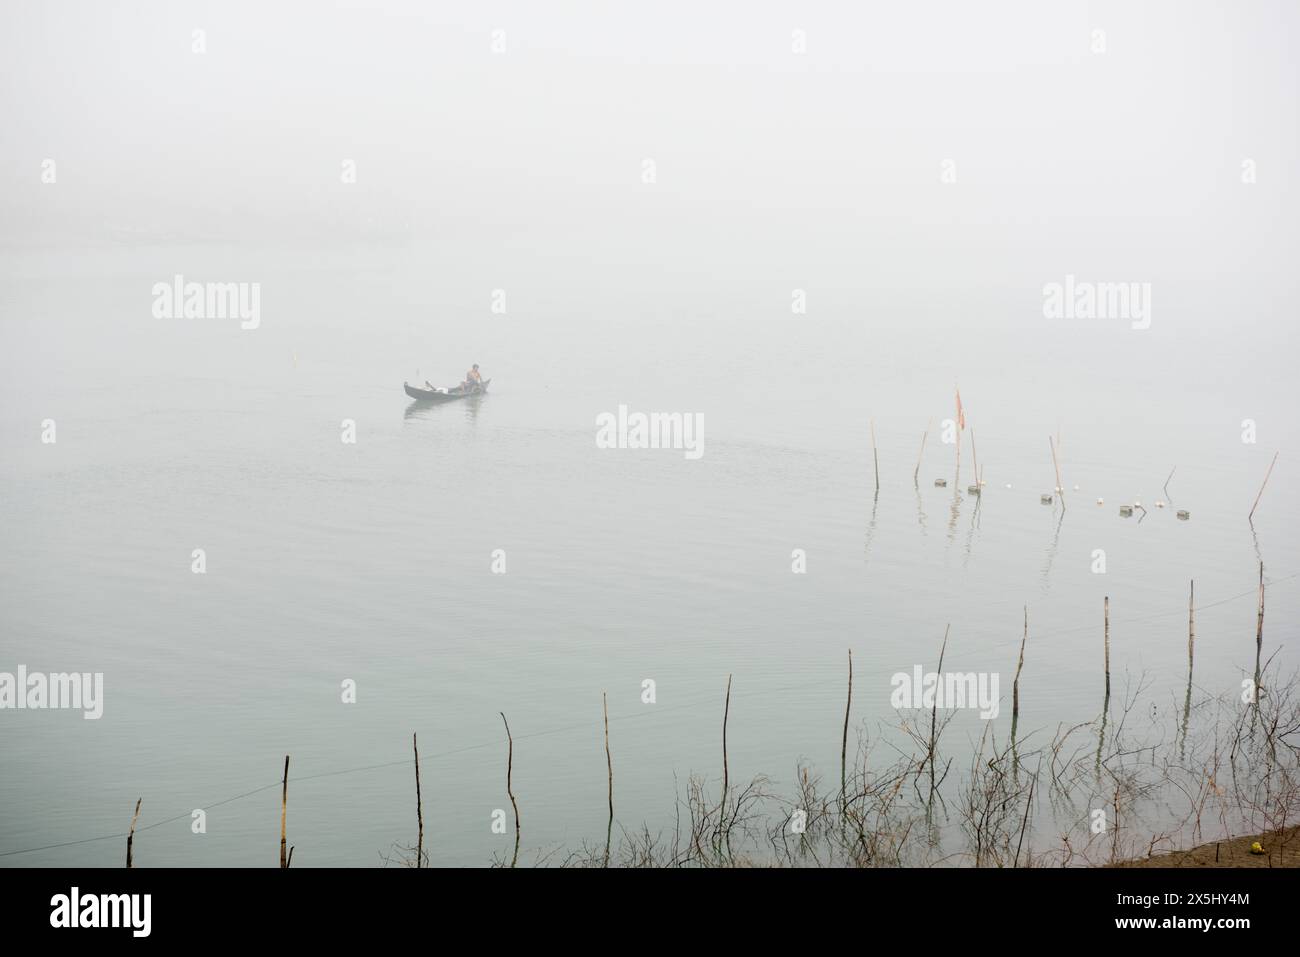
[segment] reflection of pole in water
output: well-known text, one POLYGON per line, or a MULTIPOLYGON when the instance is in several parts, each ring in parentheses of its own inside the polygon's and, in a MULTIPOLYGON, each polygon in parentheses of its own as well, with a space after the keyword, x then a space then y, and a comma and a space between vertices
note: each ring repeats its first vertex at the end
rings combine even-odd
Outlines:
POLYGON ((955 536, 955 530, 960 510, 961 497, 960 486, 960 457, 958 454, 953 483, 954 495, 950 512, 950 518, 948 526, 948 544, 951 545, 955 536))
POLYGON ((874 417, 870 421, 870 426, 872 442, 873 460, 875 475, 875 487, 878 495, 879 487, 879 477, 878 458, 875 433, 874 428, 874 417))
POLYGON ((873 496, 873 504, 864 545, 864 564, 869 557, 869 553, 876 526, 879 494, 879 489, 877 488, 873 496))
POLYGON ((1064 504, 1062 501, 1062 506, 1052 541, 1047 552, 1043 574, 1043 586, 1045 591, 1050 583, 1050 575, 1055 556, 1058 550, 1060 533, 1064 517, 1064 504))
POLYGON ((976 530, 979 526, 979 521, 981 512, 982 496, 976 485, 977 490, 974 496, 974 506, 971 515, 971 520, 966 541, 964 560, 963 567, 968 563, 972 553, 973 539, 976 530))

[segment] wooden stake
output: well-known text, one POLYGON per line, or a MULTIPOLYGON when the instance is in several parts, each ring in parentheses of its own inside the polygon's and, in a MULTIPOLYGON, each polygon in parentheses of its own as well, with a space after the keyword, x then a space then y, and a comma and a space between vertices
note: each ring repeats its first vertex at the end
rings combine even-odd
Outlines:
POLYGON ((852 694, 852 653, 850 648, 848 654, 848 689, 842 741, 841 764, 841 800, 843 803, 846 793, 846 768, 847 740, 850 717, 852 694))
POLYGON ((613 789, 612 760, 609 742, 607 699, 606 693, 602 691, 602 699, 604 720, 605 747, 607 760, 608 782, 608 794, 609 816, 607 828, 607 841, 603 866, 608 867, 612 826, 614 818, 613 789))
POLYGON ((512 788, 513 741, 506 718, 503 712, 499 712, 503 720, 508 740, 507 791, 514 811, 516 839, 514 853, 511 864, 512 869, 516 866, 521 834, 518 806, 512 788))
POLYGON ((1181 729, 1180 750, 1180 760, 1184 756, 1190 721, 1190 711, 1193 683, 1194 655, 1194 579, 1189 582, 1189 613, 1188 636, 1188 678, 1185 696, 1183 720, 1181 729))
POLYGON ((280 855, 280 866, 283 870, 289 866, 288 861, 286 825, 287 821, 287 777, 289 766, 290 756, 286 754, 282 783, 282 809, 280 855))
MULTIPOLYGON (((930 798, 929 803, 931 806, 936 789, 936 770, 935 766, 937 745, 937 696, 932 707, 932 716, 930 740, 927 755, 930 777, 930 798)), ((936 674, 943 675, 942 667, 951 624, 945 626, 945 634, 941 648, 936 674)))
POLYGON ((1261 673, 1262 635, 1265 607, 1264 566, 1261 560, 1259 578, 1259 595, 1257 625, 1257 652, 1255 674, 1255 700, 1258 705, 1260 693, 1261 673))
POLYGON ((919 485, 919 472, 922 462, 926 441, 932 420, 927 423, 927 427, 924 433, 918 457, 918 461, 914 475, 914 484, 919 485))
POLYGON ((1024 608, 1024 629, 1017 667, 1013 683, 1013 728, 1018 719, 1019 711, 1019 678, 1023 667, 1024 653, 1027 640, 1027 604, 1024 608))
POLYGON ((137 802, 129 830, 127 844, 127 856, 126 865, 128 869, 133 868, 133 838, 136 825, 140 811, 142 802, 142 798, 138 798, 137 802))
POLYGON ((1107 595, 1104 599, 1104 659, 1105 681, 1105 696, 1108 702, 1110 695, 1109 643, 1109 600, 1107 595))
POLYGON ((1263 483, 1252 508, 1248 516, 1248 521, 1253 520, 1253 515, 1258 505, 1278 457, 1279 452, 1275 454, 1268 469, 1263 483))
POLYGON ((976 452, 976 446, 973 428, 972 426, 972 435, 971 444, 973 467, 973 472, 975 479, 976 488, 979 490, 980 476, 976 452))
POLYGON ((418 830, 416 868, 422 867, 423 826, 422 813, 422 802, 417 734, 413 732, 413 746, 415 766, 415 780, 417 792, 417 816, 418 830))
POLYGON ((1032 779, 1027 799, 1025 813, 1022 820, 1022 824, 1015 854, 1013 860, 1013 868, 1017 867, 1019 855, 1023 842, 1024 835, 1027 828, 1027 822, 1032 805, 1033 795, 1037 777, 1037 772, 1032 779))
POLYGON ((727 728, 729 713, 729 703, 732 677, 729 673, 724 708, 724 719, 722 733, 723 759, 723 776, 722 797, 720 815, 720 821, 725 819, 726 800, 729 782, 729 774, 727 754, 727 728))

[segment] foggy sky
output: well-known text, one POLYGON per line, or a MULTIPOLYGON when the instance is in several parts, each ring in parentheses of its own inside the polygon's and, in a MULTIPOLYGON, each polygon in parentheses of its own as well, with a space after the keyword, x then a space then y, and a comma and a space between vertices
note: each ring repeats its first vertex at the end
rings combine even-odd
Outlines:
POLYGON ((737 283, 778 273, 787 287, 809 281, 930 286, 1059 280, 1069 269, 1119 281, 1201 280, 1228 273, 1258 294, 1258 308, 1278 300, 1294 257, 1297 68, 1292 49, 1298 15, 1292 3, 736 3, 114 3, 6 4, 1 15, 0 236, 8 246, 73 241, 435 241, 458 244, 483 259, 549 255, 594 273, 635 264, 658 272, 665 284, 737 283), (1242 186, 1241 163, 1256 163, 1258 183, 1242 186), (344 160, 356 161, 357 183, 339 182, 344 160), (45 159, 57 163, 57 184, 40 182, 45 159), (807 54, 792 53, 794 30, 806 32, 807 54), (939 181, 943 161, 955 163, 956 184, 939 181), (205 30, 206 54, 191 52, 195 29, 205 30), (656 163, 657 183, 642 183, 644 160, 656 163), (1106 53, 1090 52, 1097 29, 1105 31, 1106 53), (504 31, 506 51, 492 52, 493 30, 504 31))

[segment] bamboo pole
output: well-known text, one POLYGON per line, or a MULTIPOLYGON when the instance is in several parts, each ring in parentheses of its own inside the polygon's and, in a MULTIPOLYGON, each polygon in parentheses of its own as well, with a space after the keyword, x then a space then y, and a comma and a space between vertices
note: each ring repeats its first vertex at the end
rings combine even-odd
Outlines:
MULTIPOLYGON (((1016 850, 1013 860, 1013 869, 1018 867, 1019 854, 1022 847, 1033 798, 1034 791, 1037 777, 1037 772, 1031 780, 1031 781, 1021 828, 1016 850)), ((1032 850, 1030 859, 1032 861, 1032 850)))
POLYGON ((1110 669, 1109 665, 1110 661, 1109 622, 1109 598, 1105 595, 1104 602, 1104 660, 1105 682, 1105 695, 1107 702, 1110 696, 1110 669))
POLYGON ((1278 457, 1279 453, 1275 453, 1266 474, 1264 481, 1248 516, 1248 521, 1252 521, 1254 513, 1258 505, 1278 457))
POLYGON ((1013 697, 1012 738, 1014 742, 1014 729, 1018 721, 1019 709, 1019 680, 1023 665, 1025 648, 1027 640, 1027 604, 1024 608, 1024 629, 1017 667, 1013 683, 1013 697))
POLYGON ((1194 579, 1189 584, 1188 660, 1188 675, 1187 686, 1185 694, 1183 719, 1180 736, 1180 759, 1184 756, 1190 723, 1190 710, 1193 685, 1194 663, 1194 579))
POLYGON ((128 834, 127 847, 126 867, 129 869, 133 868, 133 838, 141 807, 142 801, 142 797, 137 800, 137 802, 128 834))
POLYGON ((604 721, 605 748, 607 760, 608 782, 608 795, 609 815, 607 829, 607 840, 603 866, 608 867, 610 852, 610 846, 614 816, 612 760, 609 741, 609 735, 607 701, 607 694, 602 691, 602 698, 604 721))
POLYGON ((973 427, 972 428, 971 449, 972 453, 973 471, 977 491, 979 490, 980 484, 980 476, 976 452, 976 445, 973 427))
POLYGON ((513 741, 506 718, 503 712, 499 712, 503 720, 508 740, 507 791, 514 811, 515 823, 515 846, 511 864, 512 869, 516 866, 520 842, 520 821, 517 803, 512 787, 513 741))
MULTIPOLYGON (((927 758, 929 764, 930 784, 930 795, 927 807, 931 807, 936 789, 935 768, 937 744, 937 695, 932 706, 932 716, 930 737, 927 758)), ((945 632, 936 673, 942 677, 943 671, 942 667, 950 629, 950 624, 945 626, 945 632)))
POLYGON ((417 869, 422 867, 423 828, 422 807, 422 801, 418 747, 418 737, 413 731, 413 747, 415 766, 415 779, 417 794, 417 816, 418 830, 416 864, 417 869))
POLYGON ((290 756, 286 754, 282 783, 282 808, 280 854, 280 867, 283 869, 288 867, 287 838, 286 830, 287 818, 287 777, 289 766, 290 756))
POLYGON ((846 770, 847 742, 852 696, 852 652, 849 648, 848 655, 848 688, 842 741, 841 762, 841 802, 845 801, 846 791, 846 770))
POLYGON ((1262 637, 1265 608, 1264 566, 1261 560, 1259 572, 1259 593, 1257 627, 1257 651, 1255 673, 1255 700, 1258 705, 1260 693, 1261 673, 1262 637))
POLYGON ((727 727, 729 715, 729 705, 732 677, 729 673, 724 708, 724 719, 722 731, 723 765, 723 775, 722 798, 720 810, 720 822, 725 820, 726 801, 729 782, 729 774, 727 752, 727 727))

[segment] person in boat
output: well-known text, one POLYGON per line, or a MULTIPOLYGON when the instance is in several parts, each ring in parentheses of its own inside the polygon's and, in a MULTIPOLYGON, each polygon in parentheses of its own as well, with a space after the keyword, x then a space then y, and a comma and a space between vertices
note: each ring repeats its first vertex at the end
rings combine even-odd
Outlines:
POLYGON ((476 391, 481 388, 482 380, 478 364, 473 364, 471 369, 467 374, 465 382, 461 385, 464 391, 476 391))

